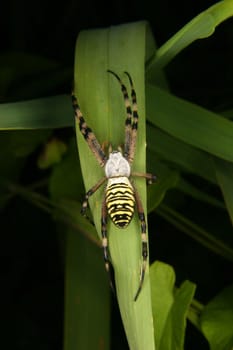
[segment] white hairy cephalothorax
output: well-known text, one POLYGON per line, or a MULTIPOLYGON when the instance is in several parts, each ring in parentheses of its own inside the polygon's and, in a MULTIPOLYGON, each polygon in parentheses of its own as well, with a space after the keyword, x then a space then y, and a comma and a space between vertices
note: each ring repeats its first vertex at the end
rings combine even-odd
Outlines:
POLYGON ((127 179, 130 175, 131 169, 130 171, 130 166, 129 162, 125 159, 120 151, 114 151, 112 152, 111 152, 105 166, 105 173, 107 178, 116 177, 127 177, 127 179))

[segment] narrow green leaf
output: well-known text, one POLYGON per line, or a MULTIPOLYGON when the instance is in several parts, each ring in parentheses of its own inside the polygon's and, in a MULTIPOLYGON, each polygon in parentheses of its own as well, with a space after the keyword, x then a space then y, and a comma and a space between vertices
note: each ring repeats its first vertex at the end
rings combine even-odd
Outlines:
POLYGON ((174 96, 169 93, 149 84, 146 86, 147 106, 147 117, 149 121, 171 135, 191 145, 201 149, 221 158, 233 162, 233 123, 225 118, 221 117, 216 114, 198 106, 174 96))
POLYGON ((212 183, 216 183, 216 179, 214 171, 214 165, 211 156, 205 152, 201 151, 201 150, 191 146, 186 143, 175 138, 162 131, 158 128, 150 126, 147 129, 147 136, 149 153, 151 150, 162 159, 171 163, 171 165, 181 169, 187 172, 193 173, 211 182, 212 183))
POLYGON ((233 164, 216 158, 214 160, 216 169, 216 173, 219 184, 222 191, 228 212, 229 213, 232 224, 233 224, 233 164))
POLYGON ((93 226, 88 220, 81 215, 80 211, 81 207, 81 202, 77 203, 74 199, 80 198, 83 191, 83 186, 80 168, 77 159, 77 154, 76 143, 72 140, 67 152, 60 163, 54 167, 49 184, 49 190, 55 204, 52 214, 57 223, 58 230, 65 241, 65 295, 64 350, 83 349, 102 349, 106 350, 109 349, 110 337, 110 293, 108 281, 106 274, 103 268, 102 257, 102 251, 93 226))
POLYGON ((187 317, 190 322, 200 331, 201 331, 200 322, 200 315, 203 310, 204 306, 198 301, 194 299, 193 299, 189 308, 187 317))
POLYGON ((174 288, 175 280, 175 274, 173 268, 166 264, 159 262, 154 262, 150 269, 151 285, 152 297, 153 315, 155 322, 155 329, 156 349, 161 350, 183 350, 187 315, 189 306, 192 300, 195 290, 195 285, 189 281, 185 281, 179 289, 175 292, 174 288))
POLYGON ((173 59, 177 54, 194 41, 198 39, 206 38, 213 34, 216 27, 222 22, 233 15, 233 4, 232 0, 224 0, 226 1, 221 1, 204 11, 194 18, 188 23, 171 38, 163 45, 159 48, 154 56, 149 63, 147 67, 148 79, 156 79, 157 71, 161 69, 173 59))
MULTIPOLYGON (((79 232, 67 229, 66 232, 65 291, 65 321, 64 344, 64 349, 69 350, 84 349, 82 350, 96 349, 105 350, 109 349, 110 343, 110 294, 107 277, 103 268, 101 256, 101 249, 95 245, 79 232)), ((73 219, 73 224, 77 221, 80 225, 80 206, 70 201, 65 201, 66 210, 73 219)))
MULTIPOLYGON (((124 142, 124 123, 126 115, 122 94, 119 84, 114 77, 107 73, 108 68, 117 73, 129 88, 128 80, 123 71, 128 71, 132 77, 137 94, 139 114, 139 126, 136 153, 133 170, 145 172, 145 119, 144 64, 146 57, 146 40, 150 35, 145 22, 138 22, 125 25, 96 30, 81 32, 77 40, 75 64, 75 93, 78 98, 80 106, 87 123, 94 131, 100 143, 110 142, 115 149, 124 142)), ((140 227, 136 214, 133 220, 127 229, 121 230, 117 228, 109 221, 108 232, 111 258, 114 268, 119 305, 130 348, 135 350, 144 349, 154 349, 153 328, 151 305, 149 275, 147 270, 143 287, 137 301, 134 303, 134 297, 138 287, 141 262, 141 250, 140 227)), ((82 136, 77 125, 77 139, 82 171, 86 190, 93 186, 104 174, 82 136)), ((90 204, 98 234, 101 239, 101 206, 103 199, 104 189, 100 188, 90 199, 90 204)), ((139 192, 146 214, 146 185, 144 179, 138 179, 134 181, 139 192)), ((154 48, 147 47, 147 53, 153 52, 154 48)))
POLYGON ((213 299, 207 305, 202 312, 200 321, 202 330, 209 342, 211 350, 232 350, 233 346, 233 308, 233 287, 232 285, 225 289, 213 299))
POLYGON ((182 215, 172 208, 165 204, 162 204, 157 210, 157 214, 160 215, 180 230, 192 238, 217 254, 232 262, 233 260, 233 249, 229 245, 225 244, 222 240, 215 238, 213 234, 210 233, 202 227, 196 224, 182 215))
POLYGON ((10 85, 12 89, 13 83, 22 80, 26 80, 36 75, 37 73, 37 76, 46 73, 59 69, 61 66, 58 62, 38 55, 34 55, 29 53, 14 51, 8 51, 0 53, 0 74, 1 78, 0 87, 1 97, 6 94, 10 85))
POLYGON ((72 125, 72 108, 70 104, 70 96, 59 95, 52 97, 44 98, 20 102, 0 104, 0 130, 18 129, 32 129, 57 128, 64 127, 72 125))
POLYGON ((198 200, 216 207, 224 210, 226 208, 223 202, 208 194, 203 191, 200 190, 195 186, 185 180, 186 179, 180 178, 180 180, 177 184, 177 189, 190 196, 198 200))

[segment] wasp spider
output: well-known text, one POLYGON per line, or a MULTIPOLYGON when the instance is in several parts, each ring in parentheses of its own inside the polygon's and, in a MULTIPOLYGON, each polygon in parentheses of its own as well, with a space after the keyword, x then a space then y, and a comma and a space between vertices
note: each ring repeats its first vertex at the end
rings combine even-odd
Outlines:
POLYGON ((108 248, 107 225, 107 216, 109 215, 112 221, 117 227, 122 229, 127 227, 131 221, 134 213, 135 204, 136 206, 141 228, 142 256, 142 262, 140 275, 139 286, 134 298, 136 300, 141 290, 143 284, 147 262, 148 254, 148 246, 146 230, 146 222, 142 204, 137 191, 131 180, 134 176, 147 178, 148 183, 155 182, 156 176, 147 173, 131 172, 131 165, 133 161, 135 152, 138 123, 138 116, 136 95, 131 77, 129 73, 125 72, 129 80, 131 88, 131 101, 130 101, 126 87, 117 74, 110 70, 107 71, 116 78, 120 84, 124 99, 126 111, 124 153, 119 149, 113 151, 110 145, 108 157, 105 153, 92 130, 86 123, 79 106, 76 97, 72 93, 72 101, 75 114, 81 132, 101 167, 104 167, 105 176, 101 179, 86 193, 81 212, 85 214, 90 196, 93 195, 107 180, 102 205, 101 223, 102 239, 102 244, 104 255, 105 266, 107 271, 110 272, 110 262, 108 248))

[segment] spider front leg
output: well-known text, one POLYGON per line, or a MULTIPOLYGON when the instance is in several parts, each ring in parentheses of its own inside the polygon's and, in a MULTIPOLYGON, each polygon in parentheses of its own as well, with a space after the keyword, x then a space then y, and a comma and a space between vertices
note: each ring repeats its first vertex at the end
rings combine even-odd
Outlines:
POLYGON ((87 125, 79 106, 76 96, 72 93, 72 103, 75 115, 75 117, 77 121, 81 132, 89 147, 90 148, 101 167, 102 167, 106 164, 107 158, 95 135, 90 127, 87 125))
POLYGON ((128 72, 124 72, 127 76, 128 77, 131 89, 131 93, 132 107, 131 105, 127 89, 120 78, 117 74, 110 70, 107 71, 114 76, 115 76, 119 83, 120 83, 123 96, 125 104, 126 112, 127 116, 125 122, 125 143, 124 156, 128 161, 131 165, 132 163, 134 158, 136 146, 137 133, 138 125, 138 114, 137 99, 136 94, 131 76, 128 72))
POLYGON ((128 159, 130 150, 131 139, 132 125, 131 126, 132 120, 132 113, 131 104, 129 98, 128 92, 126 87, 123 83, 119 76, 114 72, 110 70, 106 71, 110 73, 117 79, 120 84, 124 100, 126 112, 125 127, 125 132, 124 151, 124 156, 127 160, 128 159))
POLYGON ((133 161, 135 153, 136 145, 137 134, 138 124, 138 120, 139 116, 138 114, 137 99, 136 94, 131 76, 130 75, 128 72, 124 72, 128 77, 130 84, 131 89, 132 109, 132 115, 131 134, 131 138, 129 147, 129 151, 128 160, 131 165, 133 161))

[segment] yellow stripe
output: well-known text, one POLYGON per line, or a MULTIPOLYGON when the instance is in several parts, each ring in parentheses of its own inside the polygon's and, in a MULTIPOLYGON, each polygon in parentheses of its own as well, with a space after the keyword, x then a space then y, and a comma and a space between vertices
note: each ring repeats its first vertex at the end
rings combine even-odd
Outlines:
POLYGON ((127 183, 115 183, 107 186, 106 191, 106 204, 109 216, 115 225, 121 228, 128 226, 133 216, 134 212, 135 200, 133 190, 127 183))

